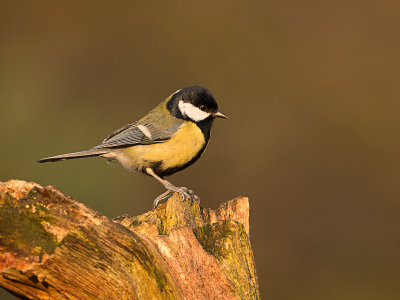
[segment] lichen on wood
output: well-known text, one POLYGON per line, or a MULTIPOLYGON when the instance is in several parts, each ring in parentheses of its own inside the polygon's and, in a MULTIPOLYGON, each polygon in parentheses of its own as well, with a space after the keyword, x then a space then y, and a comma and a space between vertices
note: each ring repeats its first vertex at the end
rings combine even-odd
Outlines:
POLYGON ((218 210, 202 209, 195 200, 182 200, 179 194, 174 195, 155 209, 137 217, 122 216, 113 220, 101 215, 50 186, 46 188, 34 183, 13 180, 0 184, 0 286, 17 296, 29 299, 216 299, 260 299, 253 255, 249 239, 249 204, 247 198, 242 197, 226 202, 218 210))

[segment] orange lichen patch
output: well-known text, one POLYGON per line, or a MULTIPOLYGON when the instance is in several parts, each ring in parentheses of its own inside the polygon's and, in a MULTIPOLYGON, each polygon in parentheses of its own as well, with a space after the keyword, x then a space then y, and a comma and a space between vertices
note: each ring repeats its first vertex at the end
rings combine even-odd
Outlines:
POLYGON ((5 252, 0 255, 0 272, 7 269, 11 267, 19 270, 22 272, 24 272, 33 268, 37 263, 33 257, 31 257, 28 259, 21 259, 17 253, 9 252, 5 252))
POLYGON ((53 235, 57 238, 57 242, 59 243, 67 236, 70 231, 70 229, 61 226, 57 226, 44 221, 42 222, 41 223, 43 227, 44 227, 46 231, 53 235))
POLYGON ((6 182, 0 182, 0 195, 8 193, 9 194, 13 197, 18 199, 26 196, 32 189, 36 187, 37 188, 42 189, 43 187, 33 182, 27 182, 20 180, 10 180, 6 182))

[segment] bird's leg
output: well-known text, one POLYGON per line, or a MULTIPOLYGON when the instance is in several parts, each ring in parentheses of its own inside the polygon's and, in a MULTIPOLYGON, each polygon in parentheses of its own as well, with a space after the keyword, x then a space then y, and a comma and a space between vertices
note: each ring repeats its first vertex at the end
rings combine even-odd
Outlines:
MULTIPOLYGON (((193 192, 184 187, 177 187, 172 184, 168 181, 162 178, 156 174, 154 172, 151 168, 145 168, 146 172, 153 177, 158 181, 170 192, 170 191, 177 192, 181 195, 184 200, 187 199, 185 198, 190 199, 193 192)), ((163 198, 168 194, 166 193, 163 194, 156 198, 155 203, 157 200, 157 203, 161 200, 160 197, 163 198)))

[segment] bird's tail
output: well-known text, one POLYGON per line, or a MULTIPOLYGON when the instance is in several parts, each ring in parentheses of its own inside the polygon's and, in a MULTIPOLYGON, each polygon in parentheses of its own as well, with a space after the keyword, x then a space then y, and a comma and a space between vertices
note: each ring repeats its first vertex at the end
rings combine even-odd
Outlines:
POLYGON ((83 151, 70 153, 44 158, 37 161, 40 163, 51 162, 55 162, 63 160, 81 158, 98 156, 106 153, 109 151, 102 149, 90 149, 83 151))

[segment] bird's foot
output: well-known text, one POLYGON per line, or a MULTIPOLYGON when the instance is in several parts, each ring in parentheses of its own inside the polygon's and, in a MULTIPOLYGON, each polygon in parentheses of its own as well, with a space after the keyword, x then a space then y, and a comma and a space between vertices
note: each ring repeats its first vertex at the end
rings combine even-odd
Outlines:
POLYGON ((174 192, 179 193, 182 197, 183 200, 192 199, 196 201, 200 202, 200 198, 191 190, 185 187, 177 187, 172 185, 168 187, 168 190, 156 198, 153 203, 153 207, 156 208, 159 204, 163 203, 169 199, 173 194, 174 192))
POLYGON ((186 198, 195 200, 200 202, 200 198, 191 190, 185 187, 180 187, 178 188, 180 191, 176 191, 182 195, 183 200, 187 199, 186 198), (185 196, 180 192, 181 191, 183 191, 185 195, 185 196))
POLYGON ((185 187, 178 187, 171 185, 171 187, 167 188, 171 191, 179 193, 182 197, 183 200, 192 199, 196 201, 200 201, 199 197, 191 190, 185 187))
POLYGON ((183 200, 191 198, 191 197, 194 193, 190 190, 185 187, 178 187, 172 186, 174 187, 170 187, 169 190, 179 193, 182 196, 183 200))
POLYGON ((190 190, 185 187, 177 187, 165 179, 159 176, 154 172, 152 168, 146 168, 145 170, 147 174, 148 174, 153 177, 163 185, 167 190, 167 191, 156 198, 153 203, 153 207, 156 208, 158 205, 160 201, 161 201, 165 202, 172 194, 172 192, 176 192, 180 194, 182 196, 183 200, 188 199, 192 199, 196 201, 200 201, 199 197, 195 195, 193 191, 190 190))

